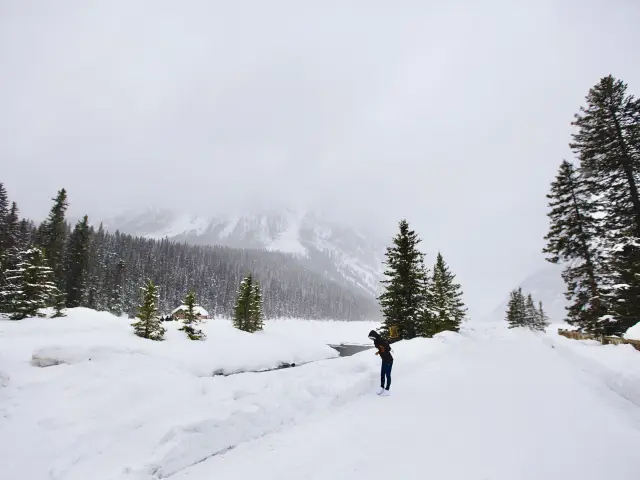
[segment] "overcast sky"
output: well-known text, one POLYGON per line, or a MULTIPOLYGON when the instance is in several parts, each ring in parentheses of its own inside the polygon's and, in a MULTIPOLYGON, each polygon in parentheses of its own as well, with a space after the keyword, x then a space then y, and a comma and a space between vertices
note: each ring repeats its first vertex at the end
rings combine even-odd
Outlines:
POLYGON ((61 186, 69 190, 72 214, 113 215, 126 209, 156 206, 210 214, 284 206, 318 208, 344 222, 365 225, 390 238, 400 217, 406 217, 419 232, 431 262, 440 248, 463 284, 473 314, 489 312, 514 285, 545 263, 540 252, 547 226, 545 194, 563 156, 569 158, 570 123, 590 87, 609 72, 627 82, 632 93, 640 94, 640 4, 637 0, 405 1, 230 1, 0 0, 0 178, 25 215, 42 219, 50 207, 50 199, 61 186))

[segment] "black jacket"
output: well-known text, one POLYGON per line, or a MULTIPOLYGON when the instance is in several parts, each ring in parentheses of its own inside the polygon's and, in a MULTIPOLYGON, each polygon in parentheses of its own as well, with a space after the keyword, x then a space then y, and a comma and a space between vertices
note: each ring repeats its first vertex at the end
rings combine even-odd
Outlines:
POLYGON ((393 363, 393 358, 391 354, 391 348, 389 342, 383 338, 375 330, 369 331, 369 338, 372 338, 374 342, 374 346, 376 347, 381 358, 383 362, 388 363, 393 363))

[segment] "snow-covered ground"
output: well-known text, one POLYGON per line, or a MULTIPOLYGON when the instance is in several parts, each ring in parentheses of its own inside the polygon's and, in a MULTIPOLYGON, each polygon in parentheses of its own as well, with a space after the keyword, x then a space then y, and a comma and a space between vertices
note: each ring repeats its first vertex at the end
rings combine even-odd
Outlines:
POLYGON ((634 340, 640 340, 640 322, 638 322, 638 323, 631 327, 627 330, 624 336, 625 339, 634 340))
POLYGON ((373 394, 379 378, 379 359, 369 350, 346 358, 333 358, 325 343, 367 343, 366 334, 374 324, 283 320, 267 323, 266 331, 252 336, 234 331, 227 322, 208 322, 206 343, 189 342, 172 328, 165 343, 153 343, 132 336, 127 320, 80 310, 67 319, 36 319, 19 322, 0 321, 0 454, 0 478, 27 480, 146 480, 164 478, 179 480, 242 479, 352 479, 413 478, 514 480, 553 479, 635 479, 640 468, 640 389, 640 353, 629 346, 609 346, 571 340, 557 335, 508 330, 501 324, 468 324, 461 334, 443 333, 432 339, 420 339, 394 344, 393 396, 382 398, 373 394), (317 360, 297 368, 215 377, 205 374, 219 368, 264 368, 295 359, 299 362, 317 360), (38 351, 37 365, 56 358, 67 363, 41 368, 32 364, 32 354, 38 351))

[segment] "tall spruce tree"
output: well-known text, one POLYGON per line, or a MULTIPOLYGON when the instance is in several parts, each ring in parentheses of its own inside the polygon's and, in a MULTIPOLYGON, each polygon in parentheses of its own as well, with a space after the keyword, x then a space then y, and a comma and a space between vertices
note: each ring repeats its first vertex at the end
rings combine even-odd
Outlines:
POLYGON ((423 337, 429 338, 442 331, 436 319, 438 313, 434 305, 435 299, 433 283, 433 279, 427 267, 422 265, 422 269, 424 273, 423 286, 422 292, 424 296, 421 303, 422 304, 417 325, 417 335, 423 337))
POLYGON ((383 280, 384 292, 378 297, 384 318, 382 329, 383 334, 389 335, 390 328, 396 327, 398 332, 398 339, 410 339, 420 334, 420 325, 424 314, 425 286, 424 254, 417 249, 418 245, 421 241, 415 232, 409 228, 408 222, 404 219, 399 222, 399 232, 393 239, 393 245, 387 248, 384 274, 387 278, 383 280))
POLYGON ((559 171, 548 195, 550 228, 545 238, 547 244, 543 251, 547 256, 548 261, 555 264, 567 262, 562 274, 566 286, 566 298, 570 303, 567 308, 567 322, 573 325, 577 325, 589 331, 597 331, 600 325, 599 319, 607 313, 606 304, 606 288, 602 279, 603 262, 597 248, 598 240, 602 235, 598 218, 598 204, 592 198, 586 183, 580 179, 572 164, 565 160, 561 163, 559 171))
POLYGON ((466 308, 462 300, 462 295, 461 286, 455 282, 455 276, 450 271, 448 266, 439 252, 433 272, 433 279, 431 283, 432 291, 431 296, 434 313, 434 321, 437 331, 459 331, 460 326, 466 315, 466 308))
POLYGON ((69 239, 65 261, 65 266, 66 304, 69 308, 82 306, 86 305, 88 291, 87 286, 88 267, 90 255, 90 242, 91 238, 87 215, 85 215, 82 220, 77 223, 74 230, 69 239))
POLYGON ((8 226, 7 222, 9 213, 9 202, 7 193, 4 185, 0 182, 0 271, 2 268, 5 251, 7 250, 8 234, 8 226))
POLYGON ((12 264, 11 259, 12 255, 15 255, 15 251, 21 247, 20 242, 20 225, 19 210, 16 202, 12 202, 11 208, 5 218, 5 228, 4 249, 6 253, 5 258, 7 263, 5 268, 11 268, 15 266, 15 263, 12 264))
POLYGON ((533 329, 537 329, 539 321, 539 314, 532 296, 533 295, 529 293, 526 297, 524 309, 524 323, 528 328, 533 329))
POLYGON ((249 326, 251 332, 261 331, 264 327, 262 310, 263 308, 263 301, 259 283, 256 279, 253 283, 251 295, 250 314, 249 312, 250 319, 249 326))
POLYGON ((238 329, 244 331, 249 332, 253 331, 251 326, 254 301, 253 278, 250 272, 242 281, 238 289, 234 314, 233 326, 238 329))
POLYGON ((540 301, 538 306, 536 320, 535 329, 543 331, 550 325, 549 319, 545 311, 544 311, 542 302, 540 301))
POLYGON ((512 291, 510 295, 510 301, 509 299, 505 320, 507 321, 509 328, 526 327, 525 299, 521 288, 512 291))
POLYGON ((67 227, 65 221, 65 215, 68 205, 66 189, 61 189, 53 200, 54 204, 47 219, 43 224, 41 241, 48 258, 49 265, 53 271, 58 287, 62 288, 65 283, 64 274, 64 269, 65 251, 67 227))
POLYGON ((109 303, 109 311, 116 316, 122 316, 124 309, 124 287, 125 263, 123 260, 119 260, 115 266, 115 270, 112 281, 109 303))
POLYGON ((143 338, 149 339, 157 341, 163 340, 164 336, 165 330, 159 317, 157 305, 158 305, 158 297, 157 288, 151 280, 148 280, 146 284, 142 289, 142 302, 138 307, 138 320, 132 324, 135 334, 143 338))
POLYGON ((182 319, 183 325, 180 330, 185 332, 190 340, 203 340, 205 336, 202 330, 198 329, 197 326, 200 321, 197 314, 196 309, 198 307, 196 300, 195 293, 191 291, 186 294, 184 301, 186 309, 183 320, 182 319))
POLYGON ((609 274, 607 281, 612 290, 611 297, 610 321, 602 324, 604 334, 622 334, 640 318, 640 222, 640 195, 638 191, 638 182, 640 178, 640 100, 626 93, 628 85, 610 75, 604 78, 588 92, 585 105, 575 117, 573 124, 577 129, 570 146, 579 158, 581 174, 585 179, 591 198, 596 199, 602 207, 601 223, 605 241, 602 246, 602 254, 606 261, 606 270, 609 274))
POLYGON ((52 270, 47 266, 43 251, 38 248, 32 248, 19 253, 16 267, 7 271, 9 282, 8 291, 2 295, 6 304, 7 311, 11 312, 11 319, 18 320, 29 317, 45 316, 41 310, 53 304, 58 291, 53 280, 52 270))
POLYGON ((18 287, 14 284, 17 279, 16 273, 19 264, 24 261, 23 249, 20 243, 20 229, 19 214, 17 204, 13 202, 11 208, 6 216, 4 220, 5 235, 3 241, 4 252, 0 262, 0 312, 8 313, 13 311, 14 306, 12 298, 16 296, 11 292, 15 292, 18 287))

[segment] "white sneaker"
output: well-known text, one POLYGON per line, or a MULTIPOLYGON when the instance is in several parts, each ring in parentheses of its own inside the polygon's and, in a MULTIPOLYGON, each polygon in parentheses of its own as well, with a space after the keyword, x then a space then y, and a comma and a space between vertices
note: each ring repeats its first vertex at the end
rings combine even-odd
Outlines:
POLYGON ((384 396, 389 396, 390 394, 389 390, 383 390, 383 392, 379 395, 384 396))
POLYGON ((384 388, 380 387, 376 392, 376 394, 380 395, 383 394, 384 390, 385 392, 384 388))

